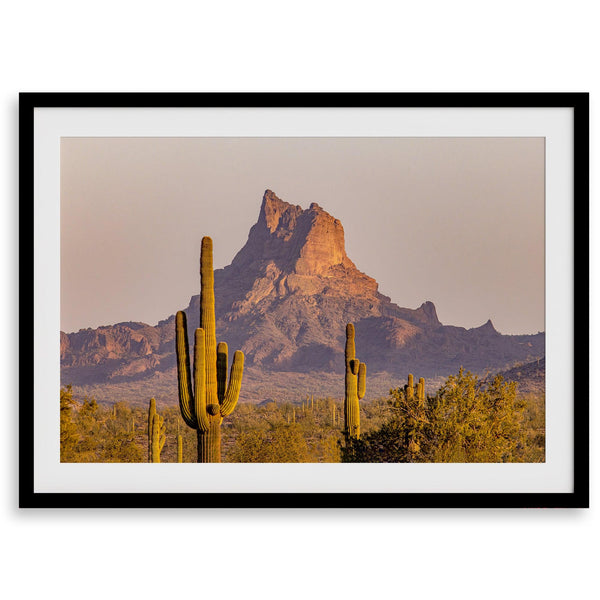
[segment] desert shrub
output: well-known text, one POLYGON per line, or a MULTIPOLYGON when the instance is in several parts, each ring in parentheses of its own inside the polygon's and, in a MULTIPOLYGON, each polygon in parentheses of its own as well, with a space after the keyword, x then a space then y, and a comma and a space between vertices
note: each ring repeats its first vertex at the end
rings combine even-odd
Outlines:
POLYGON ((235 444, 229 458, 230 462, 253 463, 294 463, 309 462, 309 449, 306 441, 302 434, 298 425, 283 425, 265 430, 255 429, 247 431, 243 431, 237 436, 235 444))
POLYGON ((401 387, 390 392, 390 404, 393 410, 393 417, 378 429, 364 435, 358 440, 351 440, 342 449, 342 462, 431 462, 435 463, 456 462, 523 462, 532 456, 527 444, 528 422, 524 413, 526 406, 525 401, 517 397, 516 384, 504 381, 501 375, 482 382, 473 374, 461 369, 457 375, 450 376, 435 395, 427 397, 422 403, 416 397, 410 398, 401 387))

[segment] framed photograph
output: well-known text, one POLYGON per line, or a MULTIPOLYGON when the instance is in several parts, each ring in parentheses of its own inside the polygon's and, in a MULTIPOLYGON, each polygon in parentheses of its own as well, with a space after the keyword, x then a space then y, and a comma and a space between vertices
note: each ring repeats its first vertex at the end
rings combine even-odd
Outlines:
POLYGON ((587 94, 68 94, 26 93, 20 96, 20 507, 376 507, 588 507, 588 243, 589 111, 587 94))

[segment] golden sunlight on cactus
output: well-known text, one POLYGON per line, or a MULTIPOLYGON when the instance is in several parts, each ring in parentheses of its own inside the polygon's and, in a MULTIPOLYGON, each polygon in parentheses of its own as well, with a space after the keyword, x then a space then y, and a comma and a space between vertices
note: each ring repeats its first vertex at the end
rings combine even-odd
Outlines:
POLYGON ((345 364, 345 387, 344 416, 345 422, 344 433, 347 439, 360 437, 360 413, 359 400, 364 397, 366 390, 366 365, 355 358, 355 333, 354 324, 348 323, 346 329, 345 364))
POLYGON ((211 237, 202 238, 201 261, 200 327, 195 330, 194 351, 194 383, 193 390, 190 374, 190 364, 189 347, 187 336, 187 319, 184 311, 179 311, 176 316, 176 342, 180 408, 182 416, 188 426, 197 430, 198 446, 198 462, 221 462, 221 425, 224 417, 232 413, 238 401, 243 374, 244 356, 241 351, 235 351, 228 382, 227 377, 228 349, 225 343, 216 344, 214 281, 212 243, 211 237))

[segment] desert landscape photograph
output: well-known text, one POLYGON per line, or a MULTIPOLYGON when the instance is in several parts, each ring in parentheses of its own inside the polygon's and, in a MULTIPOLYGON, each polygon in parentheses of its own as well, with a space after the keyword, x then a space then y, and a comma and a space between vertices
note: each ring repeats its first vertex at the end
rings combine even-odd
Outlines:
POLYGON ((61 295, 60 368, 60 461, 66 463, 536 463, 545 462, 545 139, 540 137, 361 138, 357 137, 172 138, 62 137, 60 149, 61 295))

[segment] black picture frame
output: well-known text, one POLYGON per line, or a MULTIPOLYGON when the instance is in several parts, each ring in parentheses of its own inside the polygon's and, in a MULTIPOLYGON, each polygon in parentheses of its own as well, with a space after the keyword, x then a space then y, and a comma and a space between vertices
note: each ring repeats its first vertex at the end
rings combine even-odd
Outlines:
POLYGON ((585 93, 21 93, 19 101, 19 167, 20 197, 19 254, 20 331, 19 370, 20 391, 19 456, 19 507, 24 508, 318 508, 521 508, 527 507, 568 508, 589 507, 589 299, 589 234, 589 95, 585 93), (504 108, 573 108, 573 175, 574 221, 577 230, 574 239, 574 281, 573 285, 574 363, 577 367, 577 376, 573 382, 573 490, 569 493, 247 493, 62 493, 36 492, 34 488, 34 439, 31 356, 34 339, 34 243, 34 114, 36 109, 47 107, 70 108, 95 107, 157 108, 214 107, 333 107, 504 108))

